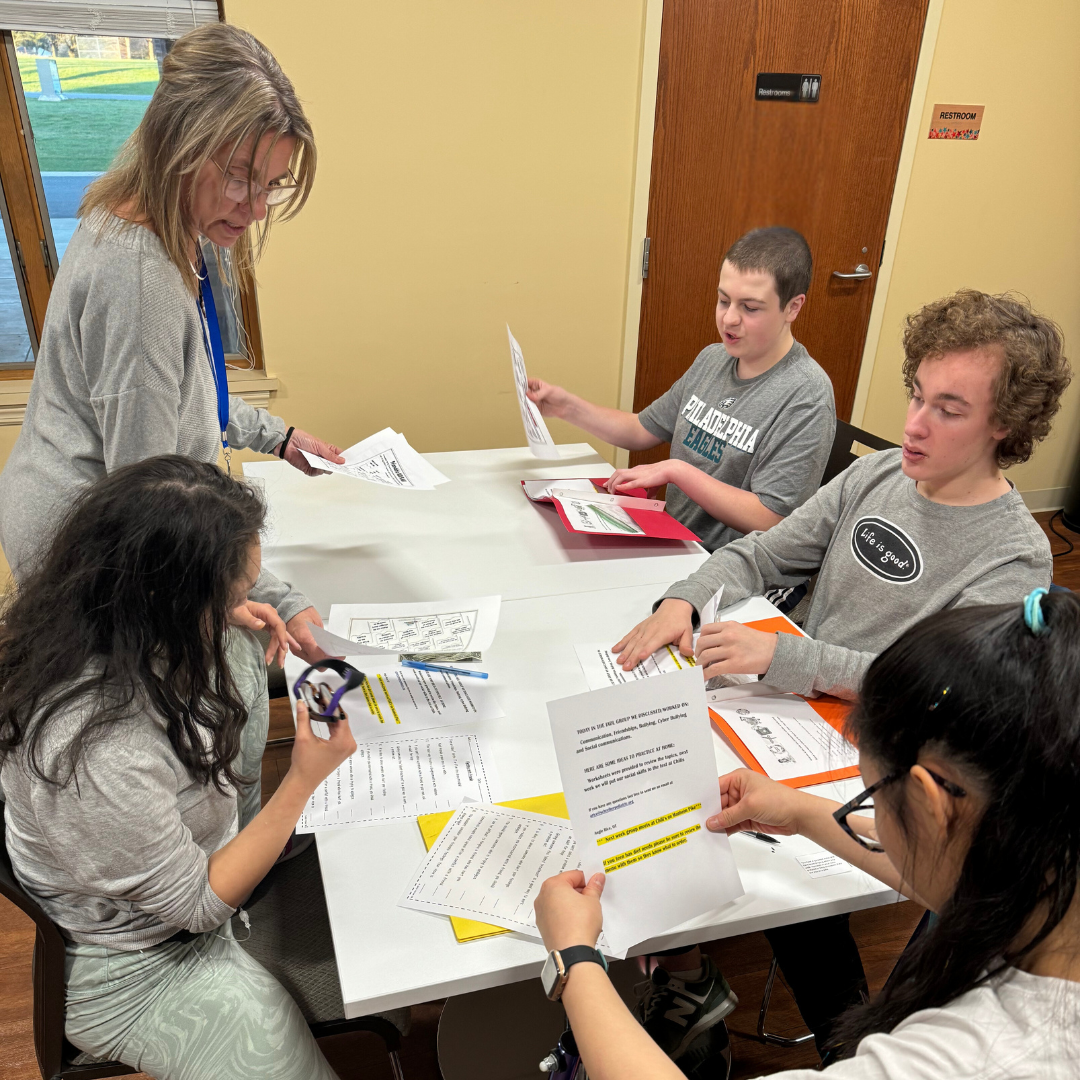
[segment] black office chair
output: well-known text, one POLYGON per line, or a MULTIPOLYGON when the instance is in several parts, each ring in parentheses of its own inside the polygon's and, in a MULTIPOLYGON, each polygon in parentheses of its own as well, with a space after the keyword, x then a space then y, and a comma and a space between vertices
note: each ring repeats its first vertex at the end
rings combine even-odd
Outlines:
POLYGON ((307 851, 273 868, 245 905, 250 921, 250 937, 238 916, 233 919, 234 934, 244 949, 273 975, 291 994, 316 1038, 363 1030, 377 1033, 385 1044, 395 1080, 404 1080, 399 1057, 400 1037, 408 1031, 408 1008, 346 1020, 316 846, 312 845, 307 851))
MULTIPOLYGON (((384 1041, 396 1080, 403 1080, 399 1057, 401 1030, 407 1026, 408 1009, 397 1010, 393 1015, 345 1019, 315 847, 275 869, 259 887, 252 901, 259 900, 250 916, 254 933, 241 945, 277 978, 295 998, 316 1039, 363 1029, 377 1033, 384 1041)), ((82 1053, 64 1037, 65 1015, 65 941, 55 925, 15 878, 6 846, 6 824, 0 800, 0 893, 31 918, 36 928, 32 975, 34 996, 33 1021, 35 1051, 43 1080, 86 1080, 134 1074, 136 1070, 118 1061, 75 1062, 82 1053)), ((247 931, 235 920, 236 936, 243 939, 247 931)))
POLYGON ((859 455, 853 452, 852 445, 857 442, 878 451, 898 447, 895 444, 838 419, 836 423, 836 430, 832 449, 820 485, 824 486, 850 465, 859 455))
POLYGON ((0 801, 0 893, 31 918, 37 928, 33 958, 33 1024, 35 1052, 44 1080, 96 1080, 100 1078, 134 1074, 137 1070, 119 1062, 110 1061, 76 1065, 73 1061, 82 1053, 64 1038, 65 1010, 65 942, 59 931, 42 909, 23 889, 15 877, 6 846, 6 823, 0 801))

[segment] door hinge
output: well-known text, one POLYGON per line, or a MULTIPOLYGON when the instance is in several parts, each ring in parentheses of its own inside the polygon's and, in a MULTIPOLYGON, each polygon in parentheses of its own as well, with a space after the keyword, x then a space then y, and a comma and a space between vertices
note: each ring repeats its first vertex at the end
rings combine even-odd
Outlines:
POLYGON ((55 279, 56 268, 53 267, 49 251, 48 244, 44 238, 39 241, 43 260, 47 275, 49 279, 50 283, 55 279))
POLYGON ((21 242, 16 239, 15 244, 16 255, 24 284, 28 289, 28 282, 25 262, 21 242))
POLYGON ((650 238, 646 237, 643 243, 643 248, 641 268, 641 275, 643 279, 648 278, 650 250, 650 238))

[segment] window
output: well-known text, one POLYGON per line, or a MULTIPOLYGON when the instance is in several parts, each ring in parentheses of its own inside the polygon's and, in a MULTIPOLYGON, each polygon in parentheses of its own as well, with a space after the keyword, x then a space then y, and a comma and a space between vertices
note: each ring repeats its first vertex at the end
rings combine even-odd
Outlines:
MULTIPOLYGON (((120 36, 13 29, 0 31, 0 77, 8 93, 0 86, 0 211, 3 217, 0 258, 0 378, 26 377, 32 370, 51 284, 78 223, 77 210, 86 186, 103 173, 143 116, 160 76, 160 63, 173 44, 169 38, 120 36)), ((204 242, 228 364, 237 368, 263 367, 254 293, 231 285, 227 252, 222 254, 223 275, 212 247, 204 242)), ((0 18, 15 5, 0 3, 0 18)))

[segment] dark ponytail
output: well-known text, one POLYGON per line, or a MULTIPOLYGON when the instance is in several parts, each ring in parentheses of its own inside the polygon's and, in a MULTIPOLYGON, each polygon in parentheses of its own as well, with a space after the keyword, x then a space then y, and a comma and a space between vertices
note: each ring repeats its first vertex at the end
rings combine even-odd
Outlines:
MULTIPOLYGON (((956 763, 987 799, 954 891, 935 924, 903 954, 886 989, 872 1001, 849 1012, 839 1023, 833 1042, 845 1054, 853 1053, 861 1037, 889 1030, 918 1010, 943 1006, 1010 966, 1017 966, 1061 922, 1076 895, 1080 854, 1080 603, 1073 593, 1053 592, 1040 600, 1047 631, 1037 637, 1025 623, 1022 605, 960 608, 932 616, 909 630, 871 664, 850 722, 853 737, 885 772, 910 769, 924 746, 956 763)), ((883 788, 881 795, 905 829, 903 784, 883 788)))
POLYGON ((10 596, 0 619, 0 756, 25 743, 30 769, 43 780, 64 784, 73 779, 83 750, 97 737, 148 707, 162 718, 176 754, 196 779, 218 785, 242 780, 232 767, 247 714, 225 660, 226 619, 264 520, 264 505, 253 489, 224 475, 216 466, 177 456, 160 456, 121 469, 88 487, 77 500, 39 564, 10 596), (60 714, 73 704, 82 707, 83 719, 59 756, 46 767, 41 750, 43 737, 60 714))

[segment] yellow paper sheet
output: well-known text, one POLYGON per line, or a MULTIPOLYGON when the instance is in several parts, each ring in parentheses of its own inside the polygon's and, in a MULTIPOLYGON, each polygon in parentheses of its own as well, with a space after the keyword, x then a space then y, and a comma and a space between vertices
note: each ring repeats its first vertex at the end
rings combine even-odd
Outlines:
MULTIPOLYGON (((570 820, 563 792, 559 792, 525 799, 501 802, 496 805, 570 820)), ((466 942, 500 934, 510 933, 510 930, 473 920, 450 916, 450 921, 458 942, 466 942)), ((426 848, 430 849, 455 811, 450 811, 419 816, 417 820, 426 848)))

